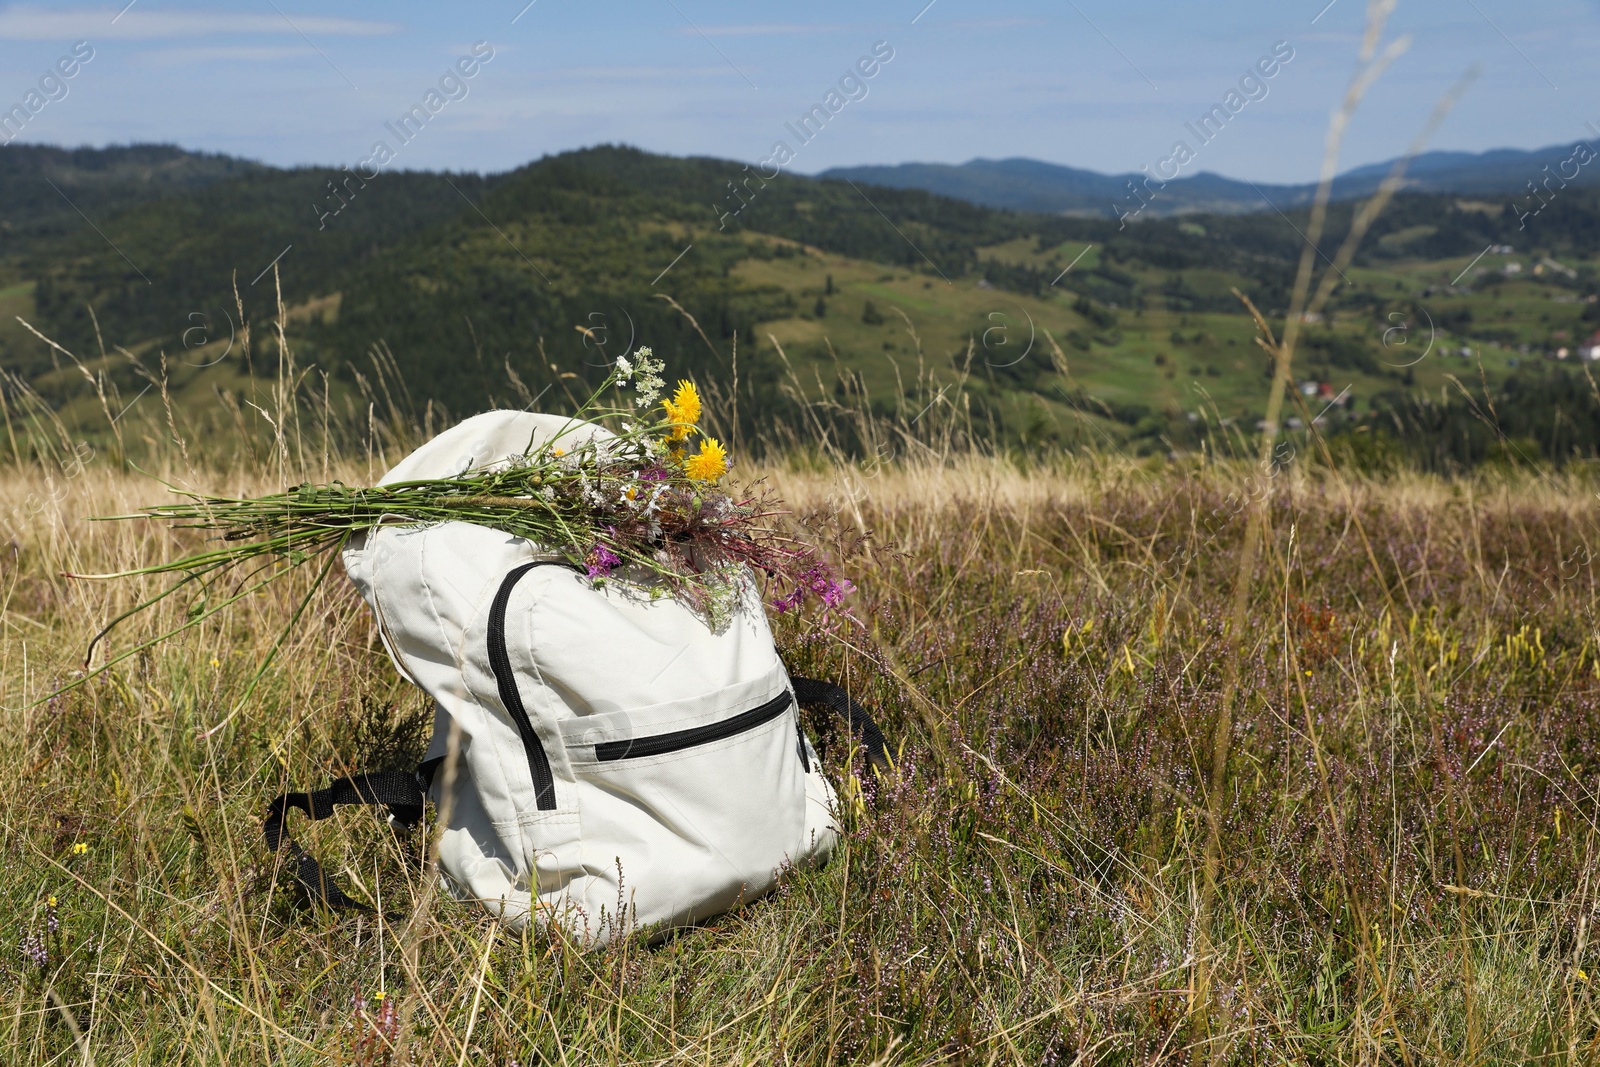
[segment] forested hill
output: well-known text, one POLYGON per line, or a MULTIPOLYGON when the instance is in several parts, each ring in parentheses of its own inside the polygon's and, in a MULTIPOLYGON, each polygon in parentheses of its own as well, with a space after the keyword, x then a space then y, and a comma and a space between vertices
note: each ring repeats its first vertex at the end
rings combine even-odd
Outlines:
MULTIPOLYGON (((665 157, 613 145, 560 154, 496 176, 394 171, 368 177, 329 168, 281 169, 152 146, 76 152, 16 145, 0 148, 0 298, 76 353, 94 353, 100 343, 181 353, 198 314, 211 323, 235 319, 235 286, 257 336, 256 359, 271 358, 260 339, 276 315, 275 265, 301 363, 350 382, 382 344, 412 389, 454 415, 545 391, 568 375, 591 376, 598 354, 578 327, 603 322, 668 355, 679 373, 726 376, 732 337, 740 337, 742 387, 765 418, 784 409, 769 332, 807 342, 800 352, 877 377, 878 396, 896 381, 884 360, 900 344, 879 325, 892 310, 921 323, 936 374, 974 337, 986 337, 1001 304, 1076 344, 1084 377, 1070 388, 1056 378, 1042 346, 1023 364, 985 358, 973 400, 999 429, 1051 421, 1088 387, 1100 396, 1096 408, 1155 438, 1182 428, 1186 403, 1170 369, 1179 362, 1245 415, 1263 391, 1235 285, 1268 311, 1282 310, 1302 245, 1303 213, 1117 222, 993 210, 932 194, 781 174, 770 180, 734 161, 665 157), (693 316, 720 353, 712 354, 667 295, 693 316), (1150 361, 1170 370, 1150 381, 1150 361)), ((1568 286, 1576 302, 1595 288, 1590 264, 1600 248, 1600 192, 1572 188, 1531 219, 1508 203, 1419 194, 1399 197, 1372 230, 1335 311, 1355 325, 1335 349, 1368 393, 1401 381, 1368 354, 1388 320, 1492 245, 1572 262, 1539 283, 1568 286), (1422 261, 1442 261, 1428 271, 1392 272, 1422 261)), ((44 345, 14 328, 0 330, 0 364, 45 391, 69 389, 44 345)), ((1564 328, 1546 313, 1516 336, 1500 323, 1501 344, 1584 329, 1577 304, 1564 328)), ((1352 205, 1334 204, 1329 228, 1337 235, 1347 227, 1352 205)))
MULTIPOLYGON (((75 228, 59 222, 44 234, 13 227, 0 250, 0 266, 14 282, 32 282, 35 324, 71 349, 94 351, 96 316, 104 337, 176 348, 194 313, 232 312, 235 281, 251 321, 267 322, 274 314, 273 261, 290 307, 338 293, 338 310, 302 333, 301 355, 338 374, 366 364, 368 350, 381 340, 410 381, 427 381, 434 400, 458 412, 507 398, 507 364, 535 390, 551 382, 551 367, 592 358, 573 327, 598 314, 630 319, 639 338, 668 346, 688 371, 709 357, 684 318, 655 296, 671 294, 718 340, 752 336, 755 322, 794 313, 794 294, 734 278, 734 266, 752 258, 790 255, 796 243, 945 278, 964 278, 980 270, 978 248, 1039 231, 1039 220, 912 191, 860 190, 846 183, 782 176, 768 183, 737 163, 655 156, 628 148, 603 147, 546 158, 504 175, 385 172, 372 179, 324 168, 282 170, 246 165, 237 176, 152 197, 132 188, 122 204, 99 198, 75 228)), ((18 188, 35 204, 57 195, 39 170, 17 161, 6 168, 6 202, 18 188)), ((26 338, 2 353, 7 366, 31 376, 50 366, 48 349, 26 338)), ((1115 229, 1104 223, 1044 220, 1056 236, 1105 241, 1115 229)), ((1043 269, 1001 280, 1037 289, 1043 269)), ((0 159, 52 150, 8 146, 0 159)), ((96 166, 76 154, 85 172, 96 166)))
MULTIPOLYGON (((683 319, 652 296, 670 292, 720 337, 771 312, 780 295, 730 280, 734 263, 774 249, 750 238, 752 229, 853 256, 961 277, 976 268, 976 248, 1032 229, 1017 217, 923 194, 874 190, 871 204, 847 184, 786 177, 765 184, 737 164, 703 159, 672 159, 621 148, 600 148, 546 159, 501 176, 386 172, 369 181, 335 170, 245 167, 239 176, 151 197, 133 186, 122 204, 95 198, 75 228, 59 213, 49 229, 13 223, 0 250, 0 266, 16 281, 33 281, 37 326, 70 347, 94 349, 93 308, 106 337, 176 346, 194 311, 233 307, 235 279, 251 320, 269 320, 275 299, 268 265, 276 259, 286 303, 293 305, 338 292, 342 309, 308 338, 311 353, 331 369, 362 361, 373 342, 386 341, 406 371, 432 383, 442 403, 480 405, 487 387, 460 357, 489 351, 487 377, 501 390, 506 358, 532 383, 546 378, 544 360, 533 358, 542 337, 553 354, 576 349, 574 326, 592 311, 626 307, 644 337, 681 334, 683 319), (750 205, 741 212, 728 183, 737 180, 750 205), (692 248, 653 289, 651 283, 692 243, 692 248)), ((3 148, 6 203, 50 203, 43 171, 6 158, 52 150, 3 148)), ((12 368, 36 372, 48 359, 41 346, 3 354, 12 368)))
POLYGON ((83 215, 119 211, 139 202, 181 196, 218 182, 267 169, 259 164, 222 155, 192 153, 169 145, 140 145, 99 149, 19 145, 0 148, 0 243, 0 256, 11 253, 10 243, 45 237, 58 238, 83 226, 83 215))

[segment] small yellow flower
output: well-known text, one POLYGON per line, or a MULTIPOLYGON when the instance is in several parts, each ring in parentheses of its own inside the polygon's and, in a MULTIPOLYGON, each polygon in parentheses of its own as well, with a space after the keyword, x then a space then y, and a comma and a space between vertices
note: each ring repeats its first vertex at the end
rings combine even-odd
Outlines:
POLYGON ((75 855, 82 855, 88 853, 88 844, 79 842, 73 845, 72 852, 75 855))
POLYGON ((381 1003, 387 996, 386 992, 381 990, 373 994, 373 999, 376 1001, 381 1003))
POLYGON ((53 908, 57 907, 58 903, 56 896, 50 895, 47 902, 49 907, 53 908))
POLYGON ((1580 981, 1585 983, 1589 982, 1589 977, 1586 972, 1586 971, 1580 968, 1576 972, 1576 976, 1580 981))
POLYGON ((220 661, 217 657, 213 657, 210 662, 210 664, 213 668, 220 666, 220 661))
POLYGON ((702 440, 699 452, 688 460, 685 467, 687 475, 695 481, 715 482, 725 474, 728 468, 726 452, 720 442, 713 438, 707 437, 702 440))
POLYGON ((681 441, 686 439, 691 431, 697 424, 701 415, 701 401, 694 383, 680 379, 673 397, 662 401, 662 405, 672 426, 668 436, 668 441, 681 441))

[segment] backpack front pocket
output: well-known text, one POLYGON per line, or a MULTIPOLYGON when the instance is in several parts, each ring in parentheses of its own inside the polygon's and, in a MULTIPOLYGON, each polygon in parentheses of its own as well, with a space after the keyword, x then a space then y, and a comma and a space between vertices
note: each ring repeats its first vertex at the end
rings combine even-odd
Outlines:
POLYGON ((594 744, 594 757, 597 763, 654 756, 708 744, 755 729, 784 713, 793 703, 793 696, 788 690, 757 707, 717 722, 670 732, 594 744))
POLYGON ((764 679, 694 699, 629 711, 597 714, 562 723, 563 742, 576 779, 584 866, 597 883, 590 891, 613 914, 626 907, 628 923, 678 925, 711 917, 761 895, 773 885, 778 870, 807 856, 805 772, 796 748, 793 694, 780 670, 764 679))

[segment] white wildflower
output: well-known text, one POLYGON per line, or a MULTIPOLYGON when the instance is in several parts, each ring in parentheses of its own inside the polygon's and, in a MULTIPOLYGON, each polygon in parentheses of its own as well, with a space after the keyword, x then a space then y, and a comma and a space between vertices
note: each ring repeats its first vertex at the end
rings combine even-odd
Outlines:
POLYGON ((625 355, 618 357, 616 361, 616 373, 619 382, 626 382, 634 372, 634 368, 625 355))
POLYGON ((653 349, 647 346, 642 346, 636 350, 637 363, 635 381, 635 386, 641 406, 651 407, 659 397, 665 384, 661 374, 664 369, 664 361, 653 359, 653 349))
MULTIPOLYGON (((662 498, 665 492, 665 486, 658 485, 653 490, 643 509, 643 514, 647 516, 654 516, 660 509, 662 498)), ((660 537, 659 525, 652 522, 652 537, 660 537)))

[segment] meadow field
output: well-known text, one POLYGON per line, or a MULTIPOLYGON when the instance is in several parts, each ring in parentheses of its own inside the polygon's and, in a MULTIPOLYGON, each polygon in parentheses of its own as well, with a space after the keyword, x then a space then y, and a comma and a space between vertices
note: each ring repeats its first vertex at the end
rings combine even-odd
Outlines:
MULTIPOLYGON (((338 575, 292 620, 309 573, 248 599, 70 691, 93 633, 156 586, 66 579, 174 557, 188 542, 154 522, 90 522, 160 500, 154 477, 61 449, 0 466, 0 916, 0 1062, 11 1064, 494 1064, 690 1063, 1075 1064, 1595 1063, 1600 1056, 1600 956, 1595 949, 1600 630, 1595 611, 1596 471, 1492 470, 1450 481, 1410 474, 1356 477, 1305 456, 1262 465, 1218 451, 1171 459, 1007 456, 970 448, 869 463, 801 452, 743 468, 816 520, 857 589, 850 623, 828 630, 782 621, 777 640, 793 672, 848 682, 899 748, 893 770, 873 779, 834 722, 809 720, 842 799, 843 844, 825 869, 789 873, 770 897, 655 945, 638 935, 591 953, 555 935, 513 933, 431 888, 423 845, 358 809, 297 831, 312 853, 392 919, 314 911, 260 835, 267 800, 353 770, 407 766, 425 743, 430 708, 390 667, 362 603, 338 575), (283 645, 248 701, 239 698, 279 637, 283 645)), ((142 462, 164 479, 247 495, 310 478, 365 482, 384 468, 384 451, 278 448, 217 459, 214 443, 171 437, 142 462)), ((98 663, 212 606, 164 603, 115 632, 98 663)))
POLYGON ((1269 219, 1150 221, 1119 235, 1105 222, 1014 215, 877 190, 931 258, 883 211, 866 218, 839 183, 787 178, 751 208, 746 235, 694 231, 721 164, 604 147, 469 184, 505 227, 454 218, 424 195, 428 175, 385 179, 426 206, 343 228, 245 300, 234 259, 242 247, 280 248, 275 211, 323 179, 310 170, 128 199, 117 224, 156 275, 137 287, 99 247, 80 256, 41 214, 33 239, 62 265, 35 277, 0 258, 0 404, 0 1022, 0 1063, 23 1065, 1019 1064, 1571 1065, 1600 1063, 1600 866, 1600 509, 1593 375, 1524 365, 1588 335, 1595 313, 1593 200, 1567 193, 1537 249, 1504 250, 1510 216, 1438 197, 1401 198, 1404 161, 1368 201, 1328 206, 1342 129, 1399 46, 1378 50, 1390 4, 1372 3, 1355 75, 1330 128, 1323 184, 1292 241, 1269 219), (369 485, 410 449, 460 416, 491 406, 578 411, 577 393, 641 340, 706 393, 703 428, 732 447, 735 482, 770 489, 854 588, 843 619, 776 618, 777 645, 792 674, 838 681, 874 711, 895 752, 877 774, 833 719, 805 716, 839 796, 840 845, 824 868, 784 871, 768 897, 664 939, 637 930, 594 951, 555 932, 514 932, 438 889, 426 830, 402 834, 361 810, 295 828, 300 841, 375 911, 333 914, 314 905, 260 832, 270 798, 353 772, 414 767, 429 738, 431 702, 395 673, 361 600, 340 572, 309 565, 232 604, 254 574, 137 613, 96 644, 95 636, 162 588, 155 577, 97 579, 192 552, 198 535, 128 515, 166 499, 167 486, 245 497, 312 482, 369 485), (692 237, 703 246, 657 291, 658 267, 692 237), (1372 401, 1403 386, 1413 407, 1372 401))

